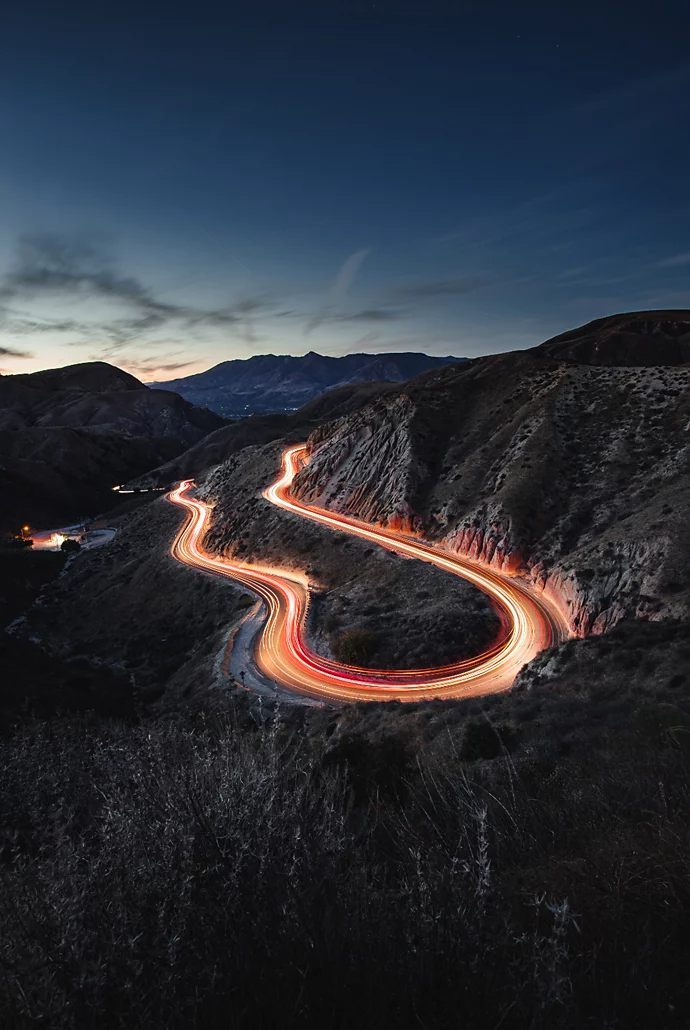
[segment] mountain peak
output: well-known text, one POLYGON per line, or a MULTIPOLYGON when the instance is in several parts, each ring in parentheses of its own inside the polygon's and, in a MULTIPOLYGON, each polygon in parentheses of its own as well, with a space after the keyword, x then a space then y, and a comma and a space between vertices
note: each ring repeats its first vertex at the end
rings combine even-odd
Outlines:
POLYGON ((11 377, 14 382, 28 384, 46 390, 94 392, 107 392, 127 390, 143 390, 147 389, 136 377, 115 366, 103 361, 93 361, 89 362, 77 363, 58 368, 48 369, 33 373, 22 374, 11 377))

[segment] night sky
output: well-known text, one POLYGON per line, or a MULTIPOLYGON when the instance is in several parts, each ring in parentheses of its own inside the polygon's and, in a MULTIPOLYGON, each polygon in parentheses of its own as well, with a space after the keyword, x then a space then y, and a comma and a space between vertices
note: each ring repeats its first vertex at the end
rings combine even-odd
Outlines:
POLYGON ((224 359, 252 354, 411 350, 470 356, 533 345, 558 332, 611 312, 654 307, 690 307, 690 9, 685 3, 546 5, 383 2, 257 3, 115 6, 106 15, 97 3, 31 4, 3 15, 0 42, 0 369, 16 373, 91 359, 106 359, 148 380, 192 373, 224 359))

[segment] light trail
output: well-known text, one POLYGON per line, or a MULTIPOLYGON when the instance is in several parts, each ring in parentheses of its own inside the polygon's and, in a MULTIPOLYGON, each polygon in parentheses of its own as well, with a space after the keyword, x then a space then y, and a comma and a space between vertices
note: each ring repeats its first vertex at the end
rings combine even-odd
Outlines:
POLYGON ((303 503, 290 496, 289 488, 306 455, 304 444, 288 448, 283 455, 281 476, 262 495, 274 505, 337 531, 348 533, 412 558, 423 560, 469 581, 490 596, 503 615, 507 627, 501 640, 488 650, 468 660, 435 669, 411 670, 367 670, 338 663, 312 653, 305 643, 305 621, 309 598, 309 579, 300 573, 241 562, 211 554, 201 544, 209 523, 209 506, 188 494, 193 484, 189 479, 168 495, 170 500, 187 511, 189 517, 171 547, 171 554, 186 565, 237 580, 259 594, 267 605, 268 617, 257 642, 255 658, 259 669, 268 680, 300 694, 327 701, 390 700, 415 701, 434 697, 459 698, 508 690, 521 667, 545 647, 569 636, 565 617, 549 602, 532 594, 523 582, 466 558, 436 549, 429 545, 394 532, 303 503))

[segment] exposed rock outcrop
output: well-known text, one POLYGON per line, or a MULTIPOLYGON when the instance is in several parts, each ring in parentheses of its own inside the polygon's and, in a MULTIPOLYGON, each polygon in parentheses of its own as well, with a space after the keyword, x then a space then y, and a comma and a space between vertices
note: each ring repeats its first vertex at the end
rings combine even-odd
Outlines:
POLYGON ((466 369, 449 368, 416 378, 395 395, 384 396, 360 412, 320 428, 310 439, 311 462, 295 480, 294 492, 303 499, 409 532, 421 533, 447 548, 528 578, 561 605, 577 635, 603 632, 626 616, 687 618, 690 596, 690 542, 686 524, 690 489, 690 368, 681 366, 633 367, 591 367, 525 353, 478 360, 466 369))

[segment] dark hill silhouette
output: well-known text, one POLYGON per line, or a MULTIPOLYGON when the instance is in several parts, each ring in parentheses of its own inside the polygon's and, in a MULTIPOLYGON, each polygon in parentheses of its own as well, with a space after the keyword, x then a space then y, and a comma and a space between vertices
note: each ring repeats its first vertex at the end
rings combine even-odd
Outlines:
POLYGON ((151 390, 133 376, 104 362, 90 362, 28 374, 0 377, 0 429, 14 429, 42 427, 96 428, 128 437, 140 436, 176 439, 189 446, 224 424, 224 419, 210 411, 198 408, 169 391, 151 390))
POLYGON ((22 523, 44 527, 67 522, 112 507, 112 486, 165 462, 202 440, 207 434, 225 425, 225 420, 210 411, 193 406, 178 395, 150 389, 133 376, 104 362, 92 362, 23 375, 0 377, 0 483, 4 499, 0 521, 0 530, 12 530, 22 523))
POLYGON ((590 322, 585 325, 552 338, 531 351, 538 356, 590 365, 644 367, 681 365, 690 362, 690 310, 653 310, 612 315, 590 322))

